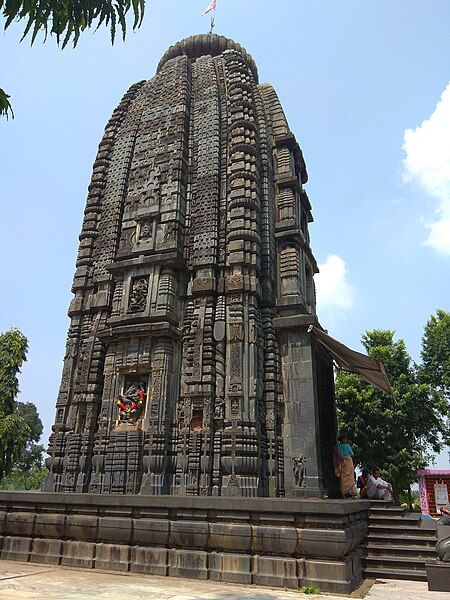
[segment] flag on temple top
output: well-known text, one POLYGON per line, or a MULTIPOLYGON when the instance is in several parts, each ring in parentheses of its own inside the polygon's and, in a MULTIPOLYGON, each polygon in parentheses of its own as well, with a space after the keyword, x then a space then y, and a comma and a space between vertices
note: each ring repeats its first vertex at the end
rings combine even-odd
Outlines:
POLYGON ((217 0, 211 0, 211 1, 207 8, 202 12, 201 16, 202 16, 208 13, 213 10, 216 10, 217 0))

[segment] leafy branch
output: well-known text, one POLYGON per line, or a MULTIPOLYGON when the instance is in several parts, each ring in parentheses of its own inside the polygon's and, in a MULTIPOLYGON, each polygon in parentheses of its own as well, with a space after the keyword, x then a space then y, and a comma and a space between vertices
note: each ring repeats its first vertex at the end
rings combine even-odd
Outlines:
MULTIPOLYGON (((124 40, 127 30, 126 18, 129 12, 133 15, 132 30, 140 27, 144 16, 145 0, 0 0, 0 13, 5 19, 5 30, 15 22, 25 21, 25 27, 21 40, 31 35, 31 44, 33 44, 39 32, 43 32, 45 42, 49 34, 55 36, 57 44, 64 48, 72 40, 74 48, 79 40, 80 34, 86 29, 95 27, 95 31, 103 25, 110 29, 111 43, 115 41, 118 26, 124 40)), ((0 88, 0 115, 8 117, 9 113, 13 114, 8 95, 0 88)))
POLYGON ((0 87, 0 114, 1 116, 5 116, 8 118, 9 114, 9 112, 14 119, 14 114, 9 100, 10 96, 2 89, 0 87))

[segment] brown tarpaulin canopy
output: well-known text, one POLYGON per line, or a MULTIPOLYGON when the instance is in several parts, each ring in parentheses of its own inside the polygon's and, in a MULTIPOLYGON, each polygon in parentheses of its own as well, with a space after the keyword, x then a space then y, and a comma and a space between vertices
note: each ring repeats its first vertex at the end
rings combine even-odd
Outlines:
POLYGON ((353 350, 336 340, 317 327, 311 325, 308 329, 315 337, 316 341, 329 353, 337 364, 341 369, 355 374, 365 381, 377 387, 381 390, 392 395, 392 390, 383 365, 381 361, 353 350))

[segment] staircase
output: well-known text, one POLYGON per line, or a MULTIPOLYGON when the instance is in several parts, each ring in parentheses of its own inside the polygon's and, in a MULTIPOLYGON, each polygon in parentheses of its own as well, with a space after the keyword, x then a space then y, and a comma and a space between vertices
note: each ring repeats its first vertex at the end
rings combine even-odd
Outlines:
POLYGON ((400 579, 412 581, 426 581, 425 561, 436 558, 435 546, 436 542, 436 523, 430 519, 422 520, 421 513, 411 513, 405 508, 389 506, 386 502, 372 501, 370 513, 368 534, 362 545, 364 551, 363 562, 366 578, 400 579))

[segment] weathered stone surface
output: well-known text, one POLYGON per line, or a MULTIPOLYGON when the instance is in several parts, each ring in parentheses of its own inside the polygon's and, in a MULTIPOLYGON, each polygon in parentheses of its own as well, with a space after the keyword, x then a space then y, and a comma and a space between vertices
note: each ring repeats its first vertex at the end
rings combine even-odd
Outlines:
POLYGON ((139 573, 156 575, 167 576, 168 562, 168 550, 165 548, 146 547, 138 546, 131 547, 130 567, 130 571, 139 573))
POLYGON ((95 564, 94 557, 95 559, 96 544, 87 542, 73 540, 63 541, 63 546, 61 560, 61 564, 66 566, 88 568, 94 568, 95 564))
POLYGON ((258 585, 266 585, 276 587, 294 588, 295 589, 299 587, 301 580, 298 574, 298 561, 294 559, 275 557, 277 556, 263 556, 255 555, 253 558, 253 582, 258 585))
POLYGON ((128 545, 102 544, 96 544, 95 557, 95 562, 94 567, 105 570, 122 571, 127 572, 129 568, 130 554, 130 549, 128 545))
POLYGON ((3 537, 1 558, 97 569, 295 588, 310 582, 324 590, 351 592, 361 579, 360 541, 366 533, 368 502, 319 500, 337 494, 331 454, 336 438, 332 359, 315 346, 307 328, 316 323, 313 275, 318 269, 309 244, 308 224, 312 221, 310 201, 303 187, 308 178, 302 152, 291 132, 276 94, 270 85, 259 85, 255 62, 239 44, 217 35, 192 37, 171 47, 161 60, 155 77, 130 87, 108 123, 94 163, 81 234, 69 314, 71 320, 47 464, 49 472, 42 494, 0 492, 0 533, 3 537))
POLYGON ((437 560, 435 561, 430 561, 426 563, 426 571, 428 586, 428 590, 434 592, 450 592, 450 563, 437 560))
POLYGON ((215 581, 224 581, 232 583, 252 584, 252 557, 244 554, 223 553, 213 552, 209 554, 209 579, 215 581))
POLYGON ((48 564, 59 565, 61 560, 63 541, 59 539, 51 539, 33 538, 29 561, 29 562, 48 564))
POLYGON ((357 549, 367 530, 368 501, 249 498, 71 494, 24 492, 0 492, 0 510, 6 514, 0 536, 2 559, 96 569, 193 578, 297 588, 306 583, 317 585, 323 590, 348 591, 359 583, 361 576, 361 556, 357 549), (33 522, 39 525, 28 535, 29 528, 22 526, 33 522), (13 528, 16 523, 18 535, 2 535, 13 528), (20 519, 16 509, 20 505, 20 519))
MULTIPOLYGON (((320 353, 312 343, 306 326, 316 322, 313 275, 318 269, 309 245, 308 225, 312 220, 310 203, 303 186, 308 179, 301 149, 290 131, 280 103, 271 85, 259 85, 256 65, 248 52, 236 43, 219 35, 189 37, 167 50, 154 78, 131 87, 109 120, 94 164, 86 205, 69 314, 71 318, 54 428, 50 440, 46 491, 106 494, 194 495, 237 497, 333 497, 337 488, 330 456, 336 435, 331 358, 320 353), (282 324, 295 318, 286 330, 282 324)), ((105 541, 116 542, 111 526, 105 541)))
POLYGON ((27 562, 29 558, 32 540, 28 537, 6 536, 3 539, 1 554, 1 558, 5 560, 13 560, 27 562))

